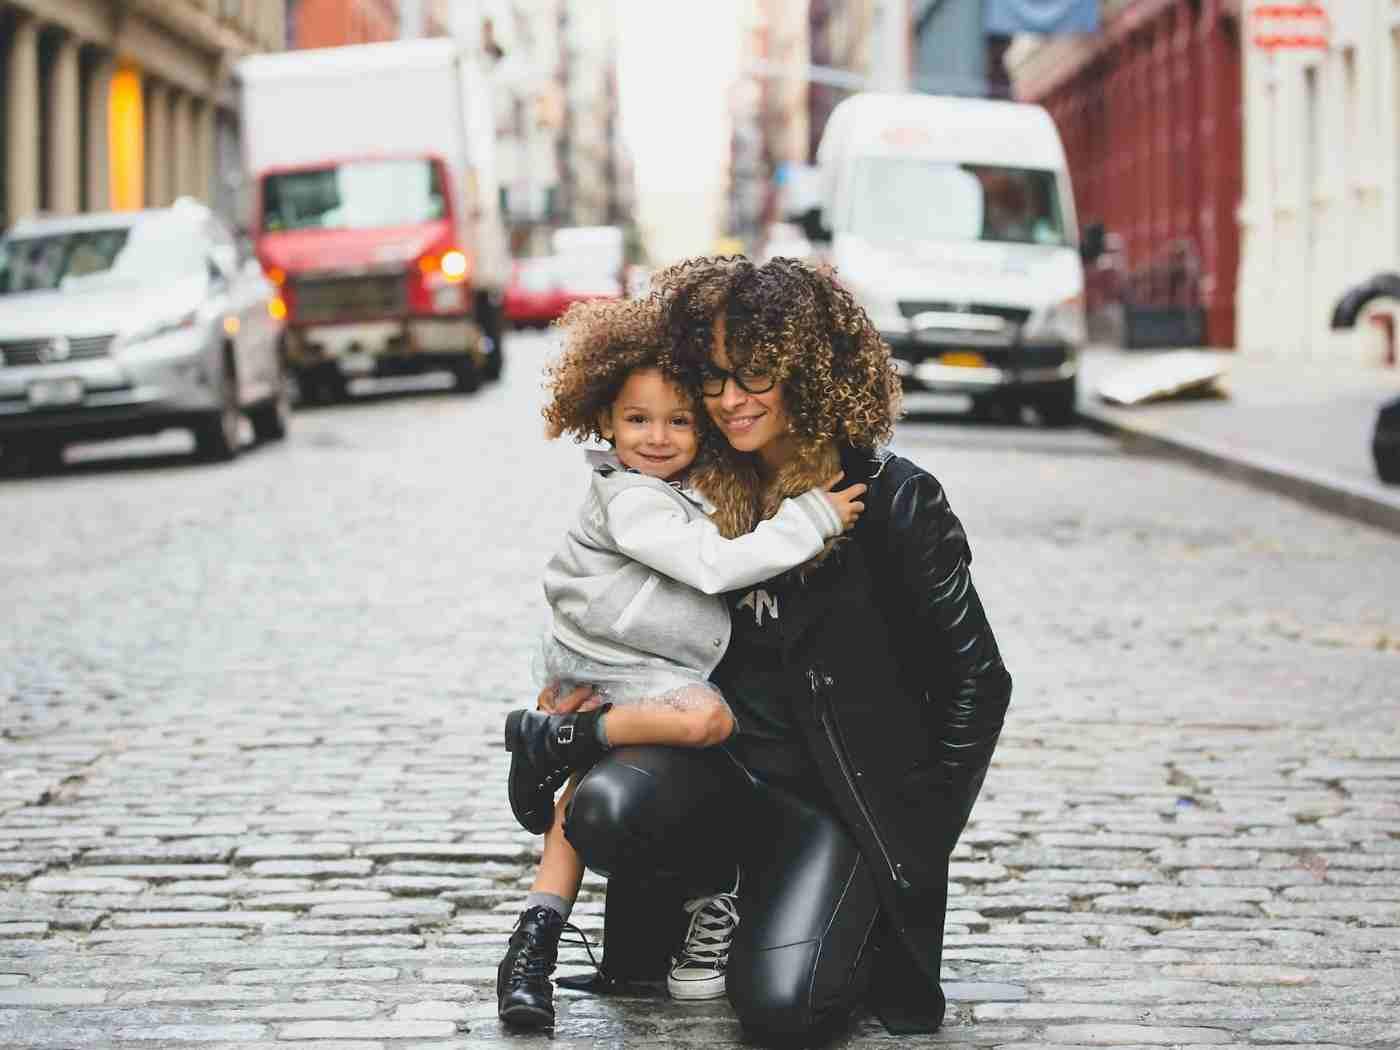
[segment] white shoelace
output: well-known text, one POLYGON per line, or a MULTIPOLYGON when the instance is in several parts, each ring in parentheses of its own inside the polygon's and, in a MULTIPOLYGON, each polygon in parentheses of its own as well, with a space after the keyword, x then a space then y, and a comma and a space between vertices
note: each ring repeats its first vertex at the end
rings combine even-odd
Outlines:
POLYGON ((725 965, 739 917, 736 896, 730 892, 711 897, 699 898, 684 903, 685 910, 691 914, 687 934, 676 963, 677 969, 689 963, 718 968, 725 965))

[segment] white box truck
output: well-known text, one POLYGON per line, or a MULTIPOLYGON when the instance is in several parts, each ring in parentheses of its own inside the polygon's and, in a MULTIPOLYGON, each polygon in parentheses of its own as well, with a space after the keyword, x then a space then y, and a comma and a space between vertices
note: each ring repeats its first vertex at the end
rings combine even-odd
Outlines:
POLYGON ((349 379, 448 369, 464 391, 498 375, 502 366, 501 303, 511 264, 497 187, 493 114, 488 80, 451 39, 405 41, 250 56, 237 64, 247 185, 244 221, 266 273, 280 286, 287 317, 287 358, 305 396, 312 401, 343 398, 349 379))
POLYGON ((1061 424, 1074 419, 1079 352, 1085 340, 1084 279, 1070 178, 1061 141, 1049 114, 1039 106, 980 99, 911 94, 862 93, 840 102, 829 118, 817 152, 820 222, 807 224, 829 240, 825 254, 890 345, 907 389, 971 395, 974 406, 1032 404, 1045 423, 1061 424))

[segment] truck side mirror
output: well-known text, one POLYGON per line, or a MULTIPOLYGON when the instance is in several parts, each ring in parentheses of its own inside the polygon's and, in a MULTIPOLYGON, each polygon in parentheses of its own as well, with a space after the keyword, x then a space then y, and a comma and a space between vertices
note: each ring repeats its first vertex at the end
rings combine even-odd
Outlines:
POLYGON ((1089 264, 1097 260, 1105 251, 1105 228, 1102 222, 1087 223, 1082 229, 1080 249, 1081 257, 1084 263, 1089 264))
POLYGON ((808 240, 814 243, 829 243, 832 239, 832 231, 825 225, 820 208, 814 206, 801 213, 798 218, 798 222, 808 240))

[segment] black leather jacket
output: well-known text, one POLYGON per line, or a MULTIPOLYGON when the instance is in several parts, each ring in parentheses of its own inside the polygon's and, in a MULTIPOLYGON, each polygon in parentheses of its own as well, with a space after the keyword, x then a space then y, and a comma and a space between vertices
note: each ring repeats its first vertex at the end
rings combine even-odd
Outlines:
POLYGON ((881 954, 897 970, 912 961, 926 977, 905 991, 922 994, 934 1027, 942 1017, 941 995, 930 995, 939 980, 949 855, 967 821, 988 768, 1010 699, 1012 684, 970 576, 971 555, 965 533, 935 477, 897 455, 846 449, 841 457, 847 483, 867 483, 866 510, 845 542, 799 586, 784 589, 784 666, 805 677, 811 706, 795 717, 826 787, 880 882, 889 931, 898 934, 881 954))

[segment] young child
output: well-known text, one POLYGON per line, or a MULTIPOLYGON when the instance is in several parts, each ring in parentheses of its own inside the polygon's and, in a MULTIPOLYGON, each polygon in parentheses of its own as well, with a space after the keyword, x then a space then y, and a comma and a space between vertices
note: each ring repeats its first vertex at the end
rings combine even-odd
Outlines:
MULTIPOLYGON (((512 757, 508 792, 513 812, 525 829, 546 835, 539 869, 498 972, 498 1015, 509 1024, 534 1027, 553 1023, 552 974, 559 940, 582 880, 583 865, 563 834, 563 817, 572 785, 556 805, 553 794, 571 774, 583 772, 609 748, 640 744, 707 748, 724 742, 734 730, 733 713, 707 678, 729 643, 729 616, 718 594, 771 578, 806 561, 858 519, 864 485, 831 492, 838 479, 786 501, 778 513, 745 536, 725 540, 706 516, 702 498, 684 488, 685 475, 702 449, 703 414, 671 373, 660 309, 648 301, 599 301, 572 308, 562 322, 566 349, 549 371, 548 435, 607 441, 612 451, 589 453, 591 484, 577 520, 546 569, 544 585, 554 618, 543 648, 541 678, 556 699, 577 684, 590 686, 595 697, 580 707, 581 689, 555 712, 518 710, 508 715, 505 738, 512 757)), ((673 997, 706 1000, 724 995, 724 968, 738 916, 735 891, 686 902, 690 927, 667 980, 673 997)))

